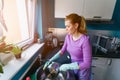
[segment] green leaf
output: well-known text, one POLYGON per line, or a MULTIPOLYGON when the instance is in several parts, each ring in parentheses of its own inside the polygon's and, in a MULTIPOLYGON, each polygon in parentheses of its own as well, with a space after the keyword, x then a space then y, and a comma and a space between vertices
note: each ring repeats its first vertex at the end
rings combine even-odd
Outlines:
POLYGON ((14 46, 11 52, 15 53, 13 54, 18 54, 22 52, 22 49, 17 46, 14 46))
POLYGON ((3 73, 3 69, 1 63, 0 66, 0 73, 3 73))

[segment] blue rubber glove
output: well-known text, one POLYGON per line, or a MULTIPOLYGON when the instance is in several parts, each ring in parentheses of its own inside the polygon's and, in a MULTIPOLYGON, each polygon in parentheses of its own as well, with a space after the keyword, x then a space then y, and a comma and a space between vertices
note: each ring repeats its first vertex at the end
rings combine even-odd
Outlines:
POLYGON ((43 69, 44 71, 45 69, 51 62, 49 61, 47 61, 44 66, 43 69))
POLYGON ((61 51, 59 51, 48 61, 52 61, 51 62, 56 59, 60 57, 60 55, 61 51))
POLYGON ((71 70, 80 69, 80 68, 77 62, 73 62, 75 63, 65 64, 61 65, 59 69, 60 71, 64 71, 71 70))
POLYGON ((43 70, 54 60, 60 57, 60 51, 56 53, 50 60, 46 62, 43 68, 43 70))

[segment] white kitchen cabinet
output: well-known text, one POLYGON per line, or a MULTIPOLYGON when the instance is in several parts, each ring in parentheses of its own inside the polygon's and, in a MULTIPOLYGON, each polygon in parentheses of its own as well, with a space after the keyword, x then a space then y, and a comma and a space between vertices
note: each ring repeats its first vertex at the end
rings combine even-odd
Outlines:
POLYGON ((105 76, 107 69, 109 60, 108 62, 108 58, 104 58, 94 57, 92 60, 92 72, 93 80, 105 80, 105 76))
POLYGON ((71 13, 76 13, 80 15, 82 14, 83 10, 84 0, 55 0, 55 18, 65 18, 65 16, 71 13))
POLYGON ((116 0, 83 0, 85 1, 84 4, 83 15, 84 15, 86 19, 98 19, 107 20, 111 20, 114 10, 115 6, 116 0))
POLYGON ((71 13, 76 13, 80 15, 82 15, 87 19, 95 19, 110 20, 112 17, 115 6, 116 0, 55 0, 55 18, 65 18, 65 16, 71 13))

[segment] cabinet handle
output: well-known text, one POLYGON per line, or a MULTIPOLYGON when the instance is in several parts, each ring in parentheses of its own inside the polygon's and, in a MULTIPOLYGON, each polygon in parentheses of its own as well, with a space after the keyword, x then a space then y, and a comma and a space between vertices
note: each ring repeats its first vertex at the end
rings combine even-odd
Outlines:
POLYGON ((98 19, 103 18, 100 16, 93 16, 93 18, 97 18, 98 19))
POLYGON ((94 68, 97 66, 95 65, 90 66, 94 68))
POLYGON ((109 59, 108 62, 109 67, 110 66, 112 62, 112 59, 109 59))
POLYGON ((99 59, 95 57, 91 58, 94 60, 98 60, 99 59))

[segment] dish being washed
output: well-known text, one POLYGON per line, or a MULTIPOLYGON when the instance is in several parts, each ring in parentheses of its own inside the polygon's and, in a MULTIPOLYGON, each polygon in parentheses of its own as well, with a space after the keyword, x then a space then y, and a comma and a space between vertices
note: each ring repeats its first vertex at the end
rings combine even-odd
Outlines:
POLYGON ((43 65, 37 69, 36 74, 36 76, 37 80, 75 80, 74 74, 69 71, 63 72, 64 71, 59 71, 60 64, 55 62, 53 62, 48 66, 47 67, 44 71, 43 69, 43 65))

